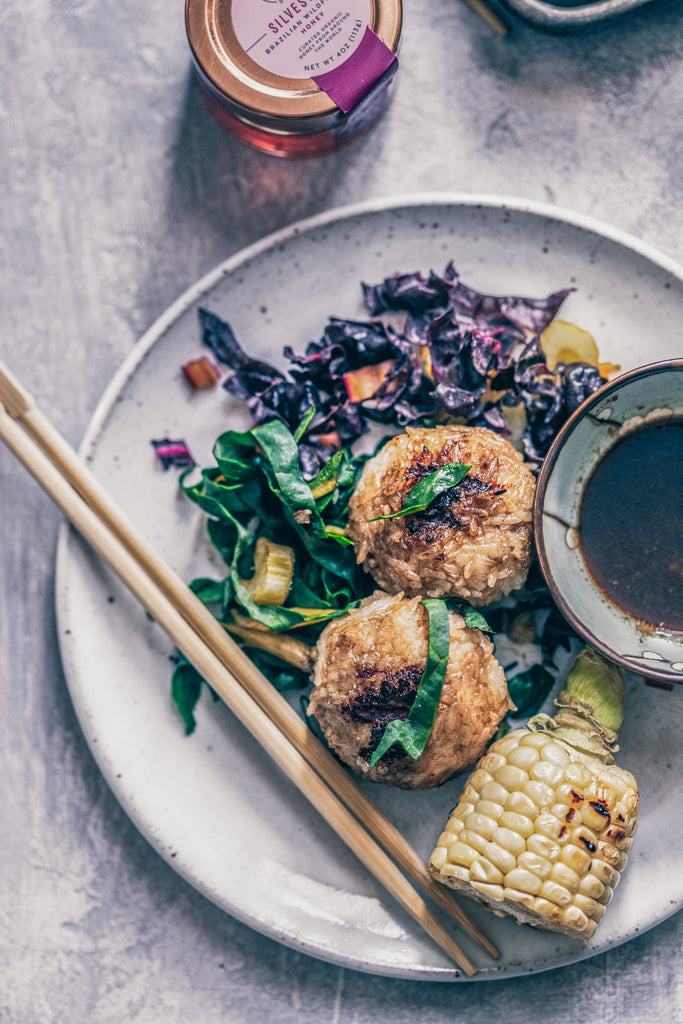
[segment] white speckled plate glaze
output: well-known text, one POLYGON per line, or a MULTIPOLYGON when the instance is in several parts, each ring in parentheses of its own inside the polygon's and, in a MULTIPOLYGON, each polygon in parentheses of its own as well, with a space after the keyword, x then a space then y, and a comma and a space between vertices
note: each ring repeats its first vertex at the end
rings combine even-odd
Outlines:
MULTIPOLYGON (((149 443, 152 437, 185 437, 198 461, 209 462, 212 442, 223 429, 247 424, 242 408, 222 390, 190 393, 178 368, 201 352, 196 308, 204 305, 229 320, 245 348, 278 362, 285 343, 299 350, 320 334, 328 316, 364 316, 359 281, 375 282, 394 271, 442 270, 451 257, 466 282, 484 291, 542 296, 569 284, 576 286, 561 314, 596 335, 602 357, 626 368, 681 353, 680 326, 683 321, 683 269, 645 245, 589 219, 524 201, 485 197, 432 195, 371 203, 325 214, 272 236, 233 257, 187 291, 144 336, 108 386, 81 446, 94 471, 147 537, 185 579, 211 571, 212 561, 199 512, 177 494, 177 474, 160 470, 149 443)), ((86 739, 108 783, 132 820, 168 863, 210 900, 266 935, 323 960, 380 975, 439 981, 466 980, 360 865, 221 703, 201 699, 196 733, 186 738, 169 699, 172 644, 72 530, 65 527, 59 541, 57 573, 58 626, 68 686, 86 739)), ((468 907, 502 950, 500 961, 490 961, 467 937, 461 943, 481 969, 474 980, 491 980, 550 969, 600 953, 661 922, 680 906, 683 886, 679 865, 683 826, 670 801, 682 774, 683 686, 672 692, 647 687, 639 677, 630 676, 620 760, 639 780, 643 813, 628 868, 593 941, 588 945, 499 919, 473 904, 468 907)), ((366 789, 426 859, 457 798, 462 780, 457 778, 434 791, 410 793, 369 784, 366 789)))

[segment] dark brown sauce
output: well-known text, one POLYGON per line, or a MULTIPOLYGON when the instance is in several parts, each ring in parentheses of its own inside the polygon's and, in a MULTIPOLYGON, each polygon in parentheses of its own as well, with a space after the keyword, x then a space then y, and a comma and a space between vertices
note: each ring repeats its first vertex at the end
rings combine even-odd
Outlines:
POLYGON ((670 632, 683 632, 683 418, 675 417, 648 423, 621 438, 603 457, 588 480, 582 499, 579 523, 579 541, 584 560, 593 579, 610 601, 645 625, 670 632))

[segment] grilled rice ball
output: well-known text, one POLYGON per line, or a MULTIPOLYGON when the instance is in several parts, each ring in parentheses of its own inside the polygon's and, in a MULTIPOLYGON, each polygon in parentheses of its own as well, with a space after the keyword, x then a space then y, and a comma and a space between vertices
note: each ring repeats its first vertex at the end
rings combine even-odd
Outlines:
POLYGON ((314 685, 307 713, 315 715, 327 740, 342 761, 366 779, 410 790, 436 786, 472 764, 480 757, 511 704, 503 671, 493 654, 493 646, 488 637, 477 629, 468 628, 460 615, 449 611, 450 645, 446 675, 433 729, 421 756, 415 761, 394 744, 372 769, 370 759, 389 720, 408 716, 426 663, 428 648, 428 614, 419 599, 378 592, 344 617, 328 623, 317 644, 314 685))
POLYGON ((486 428, 452 425, 433 428, 410 428, 389 440, 365 466, 350 503, 348 532, 356 547, 357 559, 385 592, 432 597, 460 596, 476 607, 490 604, 525 584, 532 553, 532 511, 535 479, 520 454, 506 439, 486 428), (472 467, 461 483, 441 493, 424 512, 371 522, 373 518, 399 512, 409 491, 426 476, 448 463, 464 463, 472 467))

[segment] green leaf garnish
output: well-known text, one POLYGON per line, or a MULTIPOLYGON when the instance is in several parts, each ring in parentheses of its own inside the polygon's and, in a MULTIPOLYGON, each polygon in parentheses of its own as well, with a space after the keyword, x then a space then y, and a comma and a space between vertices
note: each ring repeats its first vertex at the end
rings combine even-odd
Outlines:
POLYGON ((554 676, 541 664, 534 664, 528 669, 508 679, 508 692, 517 709, 512 713, 516 717, 527 717, 537 713, 554 685, 554 676))
POLYGON ((370 764, 373 768, 392 745, 398 743, 411 758, 417 760, 422 753, 431 733, 443 686, 448 662, 450 639, 448 607, 442 599, 424 599, 422 603, 428 611, 429 623, 428 656, 408 718, 391 720, 384 729, 380 741, 371 758, 370 764))
POLYGON ((369 522, 400 517, 425 511, 432 502, 443 492, 458 485, 470 470, 472 466, 461 463, 448 463, 426 476, 406 494, 402 509, 389 515, 381 515, 368 520, 369 522))
POLYGON ((177 664, 172 676, 171 685, 171 696, 184 724, 186 735, 192 734, 196 724, 193 711, 199 699, 203 681, 202 677, 183 655, 179 655, 177 664))

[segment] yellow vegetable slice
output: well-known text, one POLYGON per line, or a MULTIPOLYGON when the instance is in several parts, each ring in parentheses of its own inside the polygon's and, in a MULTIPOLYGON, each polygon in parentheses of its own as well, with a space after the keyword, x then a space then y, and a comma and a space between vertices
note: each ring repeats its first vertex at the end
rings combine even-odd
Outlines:
POLYGON ((546 358, 546 362, 550 370, 554 370, 558 364, 569 364, 577 362, 582 362, 597 366, 599 359, 598 347, 592 335, 570 323, 556 319, 542 333, 540 339, 541 346, 546 358))

